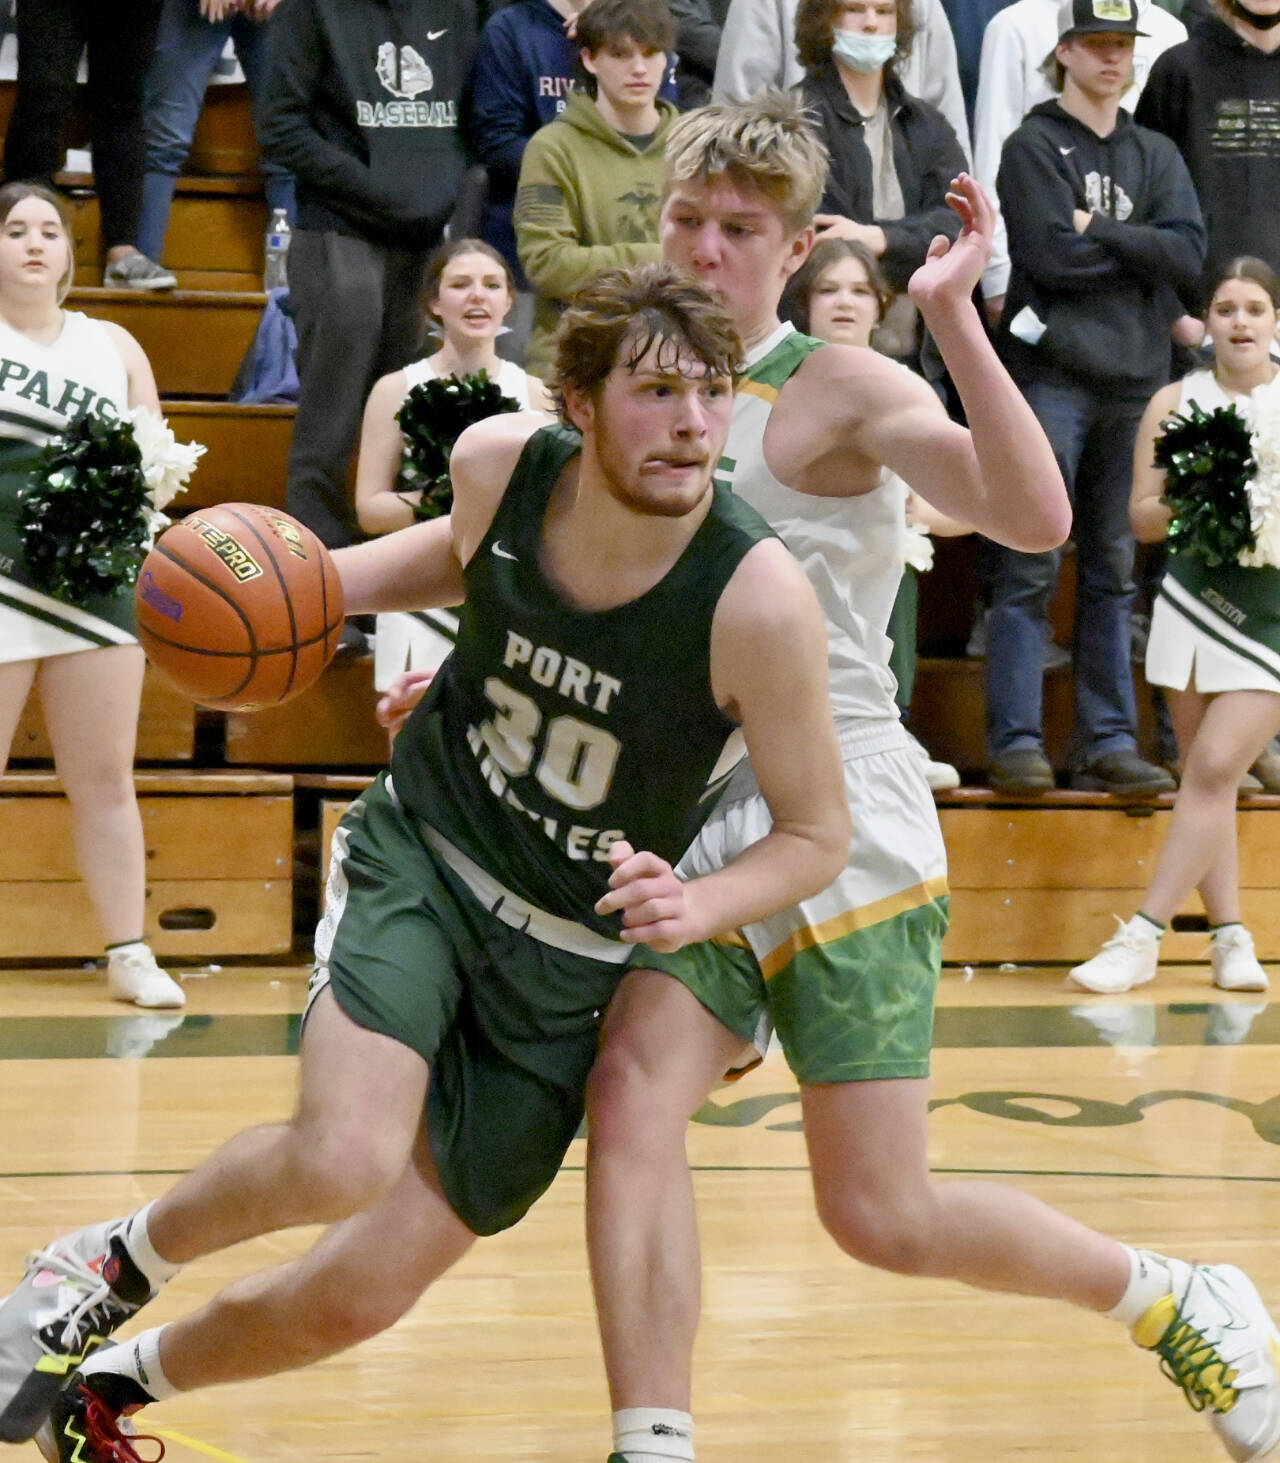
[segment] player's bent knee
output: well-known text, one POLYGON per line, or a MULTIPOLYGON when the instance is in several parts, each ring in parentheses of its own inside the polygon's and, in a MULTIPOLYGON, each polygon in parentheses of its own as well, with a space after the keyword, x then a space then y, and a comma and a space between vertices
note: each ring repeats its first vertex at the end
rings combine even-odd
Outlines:
POLYGON ((318 1136, 307 1126, 295 1124, 293 1130, 292 1176, 295 1192, 314 1222, 334 1222, 370 1208, 394 1188, 404 1171, 408 1155, 374 1143, 366 1135, 318 1136))
POLYGON ((932 1273, 930 1264, 931 1250, 927 1226, 918 1212, 910 1206, 875 1202, 866 1198, 838 1195, 818 1200, 818 1213, 823 1226, 843 1251, 852 1258, 871 1267, 903 1275, 924 1275, 932 1273))

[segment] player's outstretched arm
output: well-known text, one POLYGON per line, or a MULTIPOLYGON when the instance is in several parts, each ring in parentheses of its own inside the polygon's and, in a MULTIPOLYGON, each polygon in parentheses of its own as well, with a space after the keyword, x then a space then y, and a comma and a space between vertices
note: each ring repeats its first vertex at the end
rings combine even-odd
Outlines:
POLYGON ((512 413, 487 419, 461 433, 449 461, 455 502, 449 517, 419 523, 364 544, 336 551, 334 557, 342 577, 347 614, 419 610, 457 605, 464 599, 463 568, 484 538, 525 444, 533 433, 548 423, 544 414, 512 413))
POLYGON ((1005 545, 1031 553, 1054 547, 1066 538, 1072 521, 1069 500, 1048 440, 1023 396, 999 360, 971 298, 989 258, 995 222, 993 205, 974 179, 963 173, 955 180, 947 201, 963 220, 962 232, 954 244, 939 235, 910 284, 910 292, 938 345, 964 405, 969 432, 935 416, 931 422, 916 402, 869 401, 862 415, 864 451, 892 467, 927 501, 1005 545))
POLYGON ((830 710, 825 626, 817 600, 803 572, 777 539, 760 543, 745 557, 722 597, 712 626, 712 682, 718 701, 742 726, 755 775, 774 820, 771 832, 717 872, 683 884, 655 854, 618 847, 611 892, 596 907, 601 913, 623 910, 624 937, 668 952, 767 916, 825 888, 843 868, 848 856, 850 828, 840 757, 830 710))

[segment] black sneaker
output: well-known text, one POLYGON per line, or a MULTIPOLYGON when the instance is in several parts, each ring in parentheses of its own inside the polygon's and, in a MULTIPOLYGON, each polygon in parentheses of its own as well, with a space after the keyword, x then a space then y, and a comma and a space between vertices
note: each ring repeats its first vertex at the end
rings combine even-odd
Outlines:
POLYGON ((112 1220, 76 1231, 29 1255, 24 1279, 0 1304, 0 1441, 14 1443, 30 1439, 45 1421, 59 1393, 81 1362, 149 1298, 148 1286, 125 1250, 119 1236, 124 1220, 112 1220))
POLYGON ((1124 749, 1102 756, 1072 777, 1071 786, 1076 790, 1103 791, 1123 796, 1145 796, 1174 791, 1177 785, 1173 776, 1164 768, 1145 761, 1133 749, 1124 749))
POLYGON ((160 1463, 166 1448, 161 1438, 137 1433, 124 1419, 154 1400, 131 1378, 108 1372, 98 1372, 88 1376, 77 1373, 57 1400, 48 1423, 36 1437, 37 1445, 48 1463, 160 1463), (138 1442, 154 1443, 156 1451, 146 1459, 136 1450, 138 1442))
POLYGON ((1055 786, 1054 770, 1044 754, 1038 748, 1022 748, 1001 753, 992 760, 988 770, 988 784, 996 790, 1012 792, 1038 792, 1052 790, 1055 786))

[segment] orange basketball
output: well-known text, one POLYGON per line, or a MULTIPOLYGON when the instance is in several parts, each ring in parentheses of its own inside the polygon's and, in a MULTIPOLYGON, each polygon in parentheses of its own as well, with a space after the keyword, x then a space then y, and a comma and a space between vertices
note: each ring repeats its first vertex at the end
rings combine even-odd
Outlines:
POLYGON ((342 585, 332 557, 313 532, 285 513, 250 503, 228 503, 195 512, 166 529, 145 559, 135 589, 138 636, 149 659, 175 686, 204 706, 230 710, 250 710, 281 703, 313 685, 336 650, 344 618, 342 585))

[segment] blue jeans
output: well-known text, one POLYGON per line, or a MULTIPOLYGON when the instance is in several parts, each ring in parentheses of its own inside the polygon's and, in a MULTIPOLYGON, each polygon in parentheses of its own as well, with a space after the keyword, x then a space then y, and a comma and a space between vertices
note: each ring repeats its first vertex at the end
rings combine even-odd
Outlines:
MULTIPOLYGON (((176 184, 186 161, 204 101, 205 91, 229 36, 232 40, 251 95, 256 99, 265 76, 271 22, 258 23, 239 13, 214 24, 201 17, 197 0, 164 0, 155 52, 146 86, 146 158, 142 208, 136 244, 143 254, 160 261, 176 184)), ((293 179, 285 169, 265 158, 260 162, 269 209, 285 208, 292 220, 294 209, 293 179)))
MULTIPOLYGON (((1136 710, 1130 657, 1134 548, 1128 517, 1134 438, 1146 402, 1072 384, 1033 383, 1023 391, 1051 444, 1072 501, 1078 578, 1074 631, 1074 714, 1073 767, 1084 767, 1107 754, 1136 747, 1136 710)), ((1043 663, 1048 631, 1047 607, 1057 581, 1063 550, 1025 554, 994 544, 986 669, 986 709, 989 752, 993 758, 1010 751, 1043 748, 1042 703, 1043 663)))

